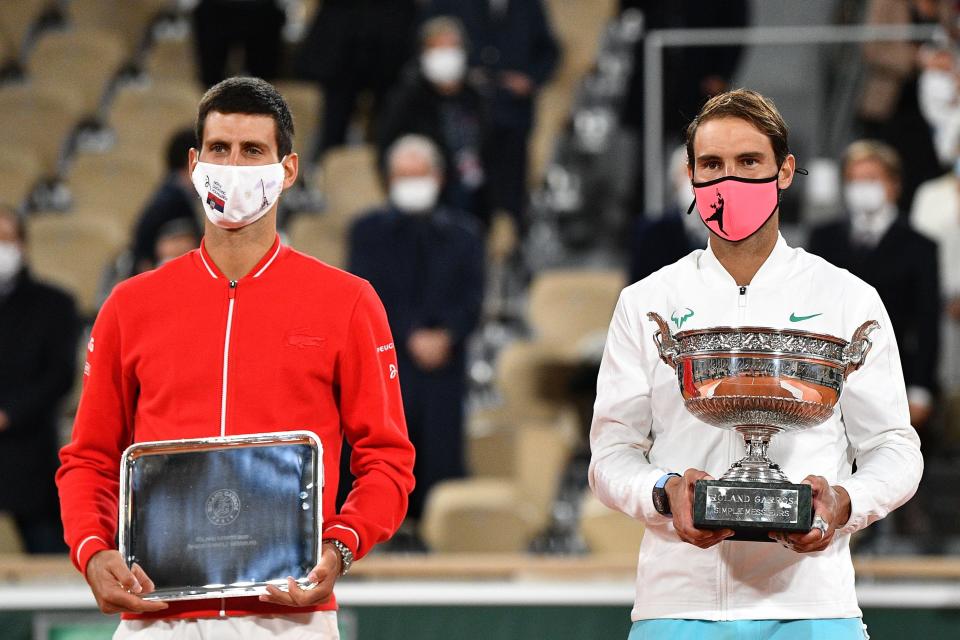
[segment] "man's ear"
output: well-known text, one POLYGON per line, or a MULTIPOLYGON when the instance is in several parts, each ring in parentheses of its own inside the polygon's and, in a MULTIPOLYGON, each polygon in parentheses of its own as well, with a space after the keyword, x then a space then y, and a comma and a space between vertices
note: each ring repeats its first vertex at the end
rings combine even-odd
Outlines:
POLYGON ((188 152, 188 174, 192 175, 194 170, 196 166, 199 161, 199 153, 196 149, 191 147, 188 152))
POLYGON ((298 154, 292 152, 280 161, 284 171, 284 178, 283 189, 286 190, 292 187, 297 180, 299 168, 299 159, 298 154))
POLYGON ((788 154, 779 170, 777 180, 778 187, 782 190, 788 188, 792 183, 795 173, 796 160, 794 154, 788 154))

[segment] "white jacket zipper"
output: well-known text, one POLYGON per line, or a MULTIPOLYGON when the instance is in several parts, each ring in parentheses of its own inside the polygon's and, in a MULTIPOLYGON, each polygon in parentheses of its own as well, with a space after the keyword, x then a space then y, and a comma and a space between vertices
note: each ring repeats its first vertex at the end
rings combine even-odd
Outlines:
POLYGON ((740 286, 738 297, 739 320, 742 324, 746 319, 748 286, 740 286))
POLYGON ((226 436, 226 416, 228 384, 228 370, 229 352, 235 301, 235 296, 237 285, 237 281, 230 281, 228 293, 229 302, 224 344, 223 359, 222 384, 220 428, 220 437, 226 436))

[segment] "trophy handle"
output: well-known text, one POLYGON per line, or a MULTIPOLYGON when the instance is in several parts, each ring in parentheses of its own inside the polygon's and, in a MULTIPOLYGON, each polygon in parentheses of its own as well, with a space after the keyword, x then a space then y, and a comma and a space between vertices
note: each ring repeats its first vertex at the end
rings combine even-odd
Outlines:
POLYGON ((844 372, 845 378, 862 366, 873 345, 872 341, 868 337, 871 332, 879 327, 879 323, 874 320, 870 320, 863 323, 854 333, 852 340, 843 350, 843 360, 846 365, 844 372))
POLYGON ((647 317, 658 325, 658 331, 654 332, 653 339, 661 359, 672 368, 676 368, 676 363, 675 359, 680 350, 679 344, 673 337, 670 332, 668 324, 661 316, 654 312, 648 312, 647 317))

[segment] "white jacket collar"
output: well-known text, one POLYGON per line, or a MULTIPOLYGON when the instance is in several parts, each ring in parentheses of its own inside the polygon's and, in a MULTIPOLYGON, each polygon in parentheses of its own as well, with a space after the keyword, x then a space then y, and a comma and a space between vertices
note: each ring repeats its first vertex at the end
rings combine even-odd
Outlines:
MULTIPOLYGON (((778 232, 777 241, 771 253, 755 275, 750 284, 752 286, 776 281, 784 282, 788 274, 793 267, 797 250, 788 246, 782 235, 778 232)), ((712 239, 706 249, 701 252, 697 260, 697 268, 708 283, 717 285, 732 286, 737 286, 734 279, 719 261, 712 249, 712 239)))

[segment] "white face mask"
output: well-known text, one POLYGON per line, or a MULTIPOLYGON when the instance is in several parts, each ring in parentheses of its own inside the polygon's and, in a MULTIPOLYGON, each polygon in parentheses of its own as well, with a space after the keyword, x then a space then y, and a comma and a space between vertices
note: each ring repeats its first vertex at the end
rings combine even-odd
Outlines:
POLYGON ((944 119, 948 118, 952 110, 956 106, 958 94, 957 77, 947 71, 931 69, 922 72, 919 77, 918 84, 918 99, 923 115, 935 126, 939 126, 944 119))
POLYGON ((439 183, 434 177, 416 177, 394 178, 390 186, 390 199, 395 206, 402 211, 413 214, 422 214, 427 213, 433 209, 437 201, 439 193, 439 183))
POLYGON ((883 182, 876 180, 859 180, 848 182, 844 188, 844 198, 846 206, 851 213, 870 214, 878 212, 887 205, 886 191, 883 182))
POLYGON ((18 274, 22 266, 22 251, 17 243, 9 242, 0 242, 0 283, 8 283, 18 274))
POLYGON ((246 226, 261 218, 276 202, 283 188, 284 170, 281 163, 252 166, 223 165, 198 162, 192 174, 193 184, 203 203, 204 211, 211 222, 221 228, 234 229, 246 226))
POLYGON ((458 47, 435 47, 423 52, 420 59, 421 69, 425 77, 431 82, 437 84, 452 84, 460 82, 464 77, 466 70, 466 54, 464 50, 458 47))

